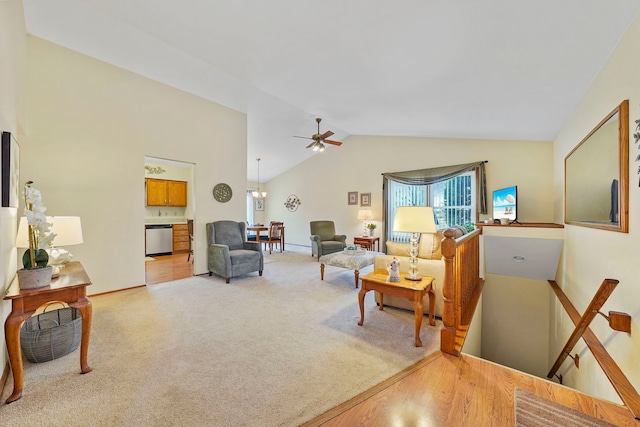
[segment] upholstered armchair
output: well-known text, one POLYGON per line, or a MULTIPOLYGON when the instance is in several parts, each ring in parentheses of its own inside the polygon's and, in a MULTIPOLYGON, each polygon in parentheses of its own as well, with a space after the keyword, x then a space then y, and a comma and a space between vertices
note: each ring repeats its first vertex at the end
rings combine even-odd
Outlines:
POLYGON ((256 271, 262 276, 263 270, 263 255, 260 242, 251 242, 245 241, 246 231, 246 226, 245 222, 225 221, 218 221, 206 224, 208 246, 207 250, 209 275, 216 274, 225 278, 226 283, 230 283, 230 278, 256 271))
POLYGON ((340 251, 346 248, 346 235, 338 235, 335 231, 335 226, 333 221, 310 221, 310 239, 312 243, 312 256, 317 256, 319 261, 320 256, 340 251))

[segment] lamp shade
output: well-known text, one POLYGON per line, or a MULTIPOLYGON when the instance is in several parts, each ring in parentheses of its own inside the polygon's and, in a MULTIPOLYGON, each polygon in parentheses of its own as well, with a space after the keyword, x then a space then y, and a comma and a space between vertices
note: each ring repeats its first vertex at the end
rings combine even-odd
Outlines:
POLYGON ((402 206, 396 208, 393 230, 395 232, 422 233, 434 233, 436 229, 432 207, 422 206, 402 206))
POLYGON ((358 212, 357 220, 368 220, 373 218, 372 210, 368 209, 360 209, 358 212))
MULTIPOLYGON (((80 217, 74 216, 47 216, 47 222, 52 224, 49 228, 50 232, 56 234, 52 244, 56 247, 75 245, 83 243, 83 238, 80 217)), ((28 233, 28 223, 26 217, 21 217, 16 240, 16 247, 21 248, 29 248, 28 233)))

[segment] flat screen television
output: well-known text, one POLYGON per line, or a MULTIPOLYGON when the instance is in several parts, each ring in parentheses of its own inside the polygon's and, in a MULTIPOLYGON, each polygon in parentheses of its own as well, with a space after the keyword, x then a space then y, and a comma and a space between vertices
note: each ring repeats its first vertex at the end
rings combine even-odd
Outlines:
POLYGON ((498 219, 507 218, 513 222, 517 220, 517 187, 516 185, 493 191, 493 215, 494 219, 498 219))

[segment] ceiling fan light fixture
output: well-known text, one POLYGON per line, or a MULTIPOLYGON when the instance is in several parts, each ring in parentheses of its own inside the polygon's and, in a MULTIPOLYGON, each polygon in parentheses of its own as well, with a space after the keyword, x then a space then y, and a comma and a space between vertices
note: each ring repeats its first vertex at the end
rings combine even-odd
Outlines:
POLYGON ((310 148, 315 151, 323 152, 326 148, 325 144, 328 144, 338 146, 342 145, 342 142, 325 139, 335 134, 329 130, 323 133, 320 133, 320 123, 321 119, 317 117, 316 121, 318 125, 318 131, 310 137, 296 136, 293 137, 298 138, 309 139, 314 141, 310 143, 304 148, 310 148))

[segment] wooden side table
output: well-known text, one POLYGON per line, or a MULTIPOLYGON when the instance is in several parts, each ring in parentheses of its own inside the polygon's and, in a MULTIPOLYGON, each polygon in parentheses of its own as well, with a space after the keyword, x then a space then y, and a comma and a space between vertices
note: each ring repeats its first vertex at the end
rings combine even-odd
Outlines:
POLYGON ((400 273, 401 278, 400 282, 388 282, 389 273, 385 270, 377 270, 366 275, 361 278, 362 286, 358 295, 361 318, 357 325, 362 326, 364 321, 364 298, 366 293, 371 290, 378 291, 380 296, 379 310, 383 310, 383 298, 384 294, 388 294, 406 298, 413 303, 415 322, 415 347, 421 347, 420 331, 423 317, 423 298, 425 294, 429 294, 429 325, 435 326, 434 314, 435 306, 435 294, 432 284, 435 277, 425 276, 419 281, 414 281, 405 279, 405 273, 400 273))
POLYGON ((361 237, 354 237, 354 245, 358 244, 362 247, 368 250, 375 251, 379 251, 380 239, 379 237, 359 236, 361 237), (376 248, 377 243, 377 250, 376 248))
POLYGON ((50 286, 25 290, 20 290, 17 277, 13 281, 6 293, 4 300, 12 300, 12 310, 5 322, 5 337, 14 383, 13 393, 6 399, 7 404, 19 399, 22 395, 24 380, 24 370, 20 340, 20 328, 23 322, 34 314, 37 309, 44 304, 54 301, 61 301, 80 311, 82 318, 82 331, 80 349, 80 365, 82 375, 92 371, 87 362, 87 357, 92 319, 92 308, 90 300, 86 296, 86 288, 91 282, 80 262, 75 261, 67 264, 61 271, 59 277, 52 280, 50 286))

